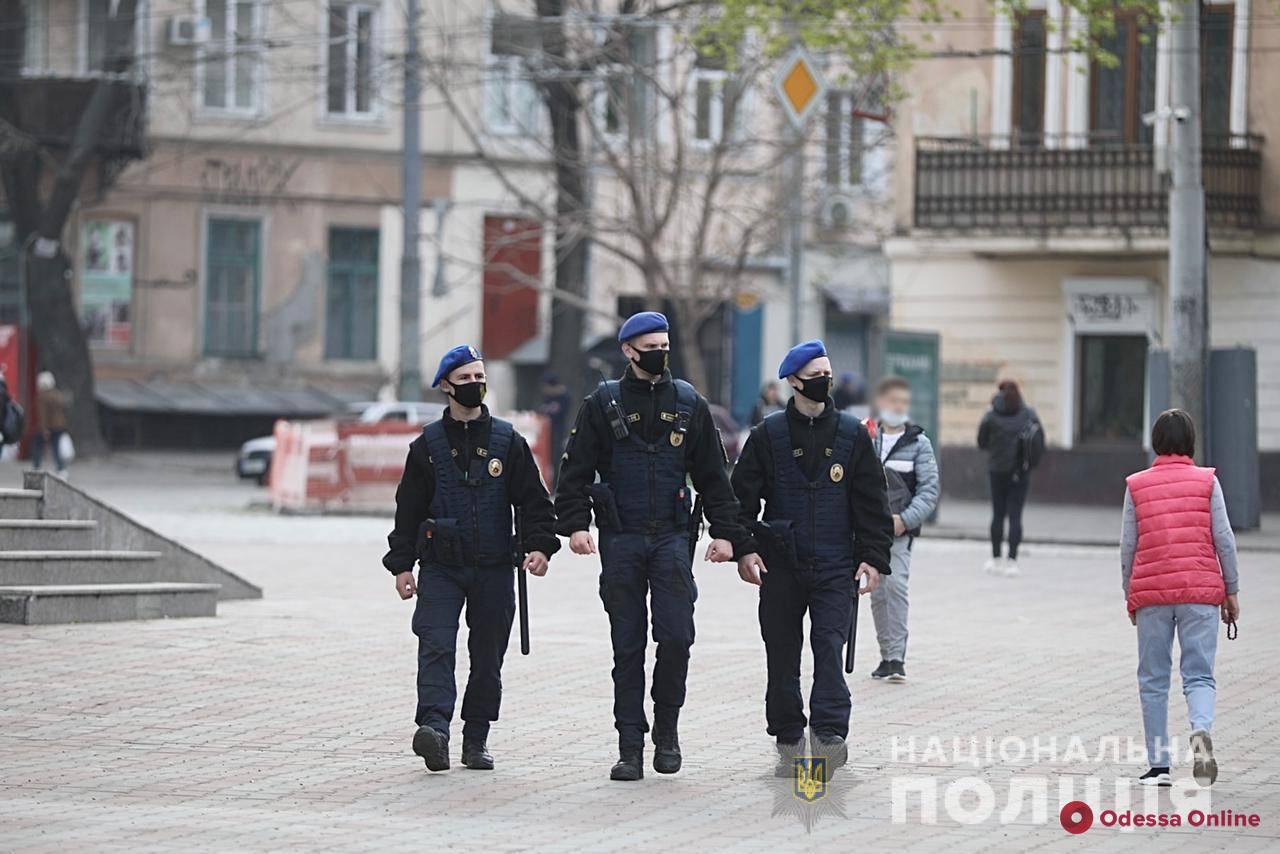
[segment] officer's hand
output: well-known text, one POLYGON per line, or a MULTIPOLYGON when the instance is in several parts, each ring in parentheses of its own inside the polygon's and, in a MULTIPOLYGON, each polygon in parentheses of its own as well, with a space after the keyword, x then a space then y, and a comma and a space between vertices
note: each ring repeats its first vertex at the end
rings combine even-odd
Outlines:
POLYGON ((400 573, 395 576, 395 581, 396 589, 402 600, 412 599, 416 592, 416 585, 412 571, 406 571, 400 573))
POLYGON ((532 551, 527 555, 521 569, 535 576, 545 576, 549 567, 549 560, 543 552, 539 551, 532 551))
POLYGON ((738 561, 738 572, 741 579, 746 582, 758 586, 762 585, 762 576, 768 572, 759 554, 753 552, 746 555, 738 561))
POLYGON ((895 536, 900 537, 907 531, 900 515, 894 514, 893 517, 895 536))
POLYGON ((861 578, 865 577, 867 580, 865 586, 860 588, 859 592, 863 595, 869 594, 877 588, 880 581, 880 573, 876 568, 864 562, 860 564, 854 575, 855 584, 859 583, 861 578))
POLYGON ((705 559, 711 562, 726 562, 732 560, 733 549, 731 544, 728 540, 720 539, 713 539, 709 545, 705 555, 705 559))
POLYGON ((570 538, 570 548, 573 553, 582 555, 597 554, 597 549, 590 531, 575 531, 570 538))

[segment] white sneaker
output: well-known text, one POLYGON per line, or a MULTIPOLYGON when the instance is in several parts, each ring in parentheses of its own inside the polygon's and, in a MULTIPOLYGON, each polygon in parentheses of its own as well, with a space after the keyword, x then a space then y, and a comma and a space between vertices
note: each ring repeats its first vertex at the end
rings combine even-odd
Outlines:
POLYGON ((988 574, 997 575, 1003 574, 1003 560, 999 558, 988 557, 985 562, 983 568, 984 572, 988 574))
POLYGON ((1020 576, 1021 574, 1017 561, 1013 559, 1006 559, 1004 563, 1003 574, 1005 577, 1012 578, 1020 576))

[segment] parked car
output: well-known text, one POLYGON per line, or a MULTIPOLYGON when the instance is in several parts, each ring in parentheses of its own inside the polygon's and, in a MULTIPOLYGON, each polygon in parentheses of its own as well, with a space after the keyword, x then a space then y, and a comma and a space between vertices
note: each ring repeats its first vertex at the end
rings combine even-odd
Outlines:
MULTIPOLYGON (((361 423, 378 423, 386 421, 396 421, 423 425, 439 417, 444 409, 444 403, 413 401, 374 401, 354 404, 349 408, 350 414, 356 416, 355 420, 361 423)), ((250 439, 241 446, 236 463, 236 472, 239 478, 257 481, 259 485, 265 485, 268 479, 276 442, 274 435, 250 439)))

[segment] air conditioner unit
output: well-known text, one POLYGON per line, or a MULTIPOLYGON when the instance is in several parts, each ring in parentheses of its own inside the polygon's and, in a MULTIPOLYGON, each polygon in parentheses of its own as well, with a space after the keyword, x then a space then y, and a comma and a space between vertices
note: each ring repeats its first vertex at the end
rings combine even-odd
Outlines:
POLYGON ((834 230, 843 230, 853 227, 855 218, 855 206, 854 201, 850 196, 839 193, 834 193, 827 196, 822 202, 819 212, 819 221, 823 228, 834 230))
POLYGON ((176 47, 185 47, 204 44, 208 42, 211 34, 211 23, 209 18, 192 15, 172 16, 168 21, 168 45, 176 47))

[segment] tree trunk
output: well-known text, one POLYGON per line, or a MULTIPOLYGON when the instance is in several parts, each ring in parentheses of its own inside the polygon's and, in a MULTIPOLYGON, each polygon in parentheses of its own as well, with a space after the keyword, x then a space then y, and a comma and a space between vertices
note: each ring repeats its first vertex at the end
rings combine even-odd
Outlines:
POLYGON ((708 377, 706 363, 701 350, 699 337, 699 323, 692 317, 694 313, 680 300, 672 300, 673 319, 671 318, 676 334, 675 338, 684 368, 684 378, 706 396, 708 387, 708 377))
POLYGON ((31 326, 41 370, 47 370, 53 373, 60 389, 69 394, 68 427, 75 442, 78 455, 90 456, 105 449, 100 430, 90 352, 74 306, 70 282, 70 266, 61 251, 52 258, 42 258, 30 251, 27 256, 27 284, 31 326))
MULTIPOLYGON (((584 225, 589 217, 586 195, 586 175, 579 124, 581 105, 575 85, 558 76, 552 76, 541 84, 550 122, 555 166, 557 222, 555 232, 556 257, 555 290, 586 299, 588 291, 586 277, 589 244, 584 225)), ((573 400, 581 399, 584 389, 584 355, 582 348, 584 313, 579 303, 553 298, 548 368, 559 375, 573 400)), ((541 24, 543 53, 551 60, 550 67, 567 70, 567 42, 563 19, 566 3, 562 0, 537 0, 536 7, 540 19, 554 19, 541 24)))

